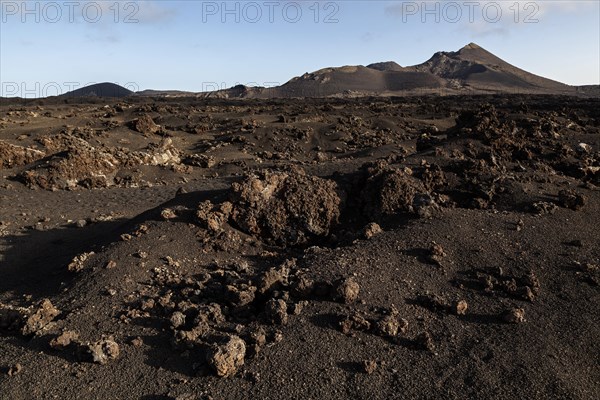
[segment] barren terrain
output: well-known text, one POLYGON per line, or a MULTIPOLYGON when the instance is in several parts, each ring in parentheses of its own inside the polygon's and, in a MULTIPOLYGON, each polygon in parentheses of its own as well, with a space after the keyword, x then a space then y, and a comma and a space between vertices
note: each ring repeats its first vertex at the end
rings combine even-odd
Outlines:
POLYGON ((237 100, 131 97, 116 99, 1 100, 0 113, 0 399, 317 399, 462 398, 597 399, 600 392, 600 152, 600 100, 564 96, 506 96, 335 99, 237 100))

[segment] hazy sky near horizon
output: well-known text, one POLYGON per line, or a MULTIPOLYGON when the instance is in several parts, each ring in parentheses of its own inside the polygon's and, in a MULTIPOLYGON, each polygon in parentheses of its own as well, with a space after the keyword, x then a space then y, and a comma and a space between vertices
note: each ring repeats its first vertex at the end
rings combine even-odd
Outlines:
POLYGON ((437 51, 455 51, 472 41, 508 62, 533 73, 573 85, 600 84, 600 0, 476 1, 314 1, 171 1, 167 0, 123 1, 19 1, 0 0, 0 96, 36 97, 56 94, 91 83, 109 81, 134 89, 169 89, 199 91, 228 87, 238 84, 269 86, 283 83, 295 76, 329 66, 353 65, 392 60, 404 66, 417 64, 427 60, 437 51))

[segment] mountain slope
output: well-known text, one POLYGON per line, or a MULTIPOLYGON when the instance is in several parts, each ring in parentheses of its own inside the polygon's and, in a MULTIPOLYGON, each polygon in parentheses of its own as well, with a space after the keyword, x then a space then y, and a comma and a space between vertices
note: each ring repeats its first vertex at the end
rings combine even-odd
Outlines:
POLYGON ((556 91, 570 90, 569 86, 525 71, 510 64, 474 43, 470 43, 456 52, 438 52, 425 63, 406 68, 407 71, 428 72, 442 78, 453 81, 464 87, 469 87, 477 89, 494 88, 503 89, 543 90, 556 91))
POLYGON ((392 61, 376 63, 365 66, 349 66, 326 68, 294 78, 281 86, 273 88, 254 88, 242 91, 233 88, 222 91, 212 92, 210 96, 236 98, 299 97, 357 96, 407 94, 411 95, 428 94, 499 93, 577 94, 577 88, 544 78, 515 67, 474 43, 470 43, 456 52, 438 52, 425 62, 414 66, 404 67, 392 61))
POLYGON ((326 68, 312 73, 308 73, 293 79, 278 88, 270 89, 273 93, 283 97, 291 96, 296 97, 302 96, 317 97, 329 96, 353 92, 358 92, 368 94, 376 94, 386 92, 406 91, 416 89, 436 89, 444 86, 444 81, 432 74, 418 71, 407 71, 379 70, 362 66, 345 66, 337 68, 326 68))

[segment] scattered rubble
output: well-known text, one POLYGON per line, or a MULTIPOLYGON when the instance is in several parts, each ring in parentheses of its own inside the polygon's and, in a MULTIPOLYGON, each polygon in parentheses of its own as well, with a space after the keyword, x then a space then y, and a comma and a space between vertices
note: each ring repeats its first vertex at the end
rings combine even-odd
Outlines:
POLYGON ((468 303, 464 300, 460 300, 453 303, 452 308, 453 314, 461 316, 466 315, 468 308, 468 303))
POLYGON ((559 203, 562 207, 569 208, 576 211, 581 209, 585 205, 587 200, 586 197, 572 190, 565 189, 560 191, 558 195, 559 203))
POLYGON ((63 333, 51 340, 49 344, 53 349, 58 350, 63 350, 70 346, 72 343, 76 343, 78 341, 79 337, 78 333, 71 331, 64 331, 63 333))
POLYGON ((365 373, 370 375, 371 374, 375 372, 377 368, 377 362, 372 360, 365 360, 367 361, 363 361, 362 366, 365 373))
MULTIPOLYGON (((92 252, 87 252, 77 255, 71 262, 67 267, 68 271, 73 272, 80 272, 85 268, 85 264, 88 259, 96 253, 92 252)), ((109 268, 108 264, 106 268, 109 268)), ((109 267, 113 267, 112 265, 109 267)))
POLYGON ((12 377, 18 375, 23 369, 22 365, 20 363, 16 363, 9 368, 7 372, 7 375, 12 377))
POLYGON ((136 131, 145 135, 151 135, 156 133, 160 131, 161 127, 155 123, 151 116, 146 113, 135 120, 131 122, 132 128, 136 130, 136 131))
POLYGON ((54 307, 50 300, 44 299, 35 307, 33 312, 24 319, 24 323, 21 329, 21 333, 25 336, 33 335, 41 331, 54 320, 54 318, 60 314, 60 311, 54 307))
POLYGON ((287 306, 286 302, 281 299, 276 300, 272 299, 265 305, 265 313, 268 321, 274 324, 283 325, 287 324, 288 319, 287 306))
POLYGON ((335 283, 333 291, 335 300, 340 301, 347 304, 355 302, 358 298, 360 289, 360 287, 358 283, 354 277, 348 277, 350 278, 341 279, 335 283))
POLYGON ((80 351, 83 356, 88 359, 92 362, 100 364, 106 364, 111 361, 117 359, 120 353, 120 349, 118 344, 114 340, 110 339, 104 339, 94 343, 89 344, 81 345, 80 351))
POLYGON ((382 228, 376 223, 372 222, 365 227, 363 235, 366 239, 370 239, 379 234, 383 232, 382 228))
MULTIPOLYGON (((22 134, 20 141, 36 140, 44 151, 0 143, 0 166, 32 188, 109 192, 119 198, 123 187, 156 188, 156 198, 177 194, 174 199, 136 218, 112 245, 74 257, 66 269, 77 274, 57 274, 61 292, 51 299, 65 310, 65 319, 48 299, 33 305, 30 295, 13 301, 26 307, 0 305, 0 331, 42 344, 41 350, 58 358, 105 364, 120 358, 130 360, 130 353, 175 358, 195 374, 231 377, 239 373, 240 381, 258 382, 261 374, 243 366, 273 353, 264 350, 275 344, 317 326, 344 343, 376 343, 383 351, 353 362, 350 369, 376 375, 363 380, 372 381, 393 371, 385 354, 388 348, 409 352, 421 349, 447 357, 455 340, 480 339, 470 332, 516 332, 509 325, 482 325, 479 320, 517 324, 525 322, 525 307, 536 312, 554 296, 575 301, 567 283, 576 283, 588 302, 600 281, 593 245, 574 238, 586 236, 589 229, 559 236, 564 257, 582 260, 565 266, 565 290, 557 294, 550 252, 542 246, 523 245, 529 235, 552 224, 565 212, 561 207, 588 213, 594 204, 598 168, 597 151, 579 140, 596 143, 597 121, 592 117, 582 120, 561 110, 524 115, 516 105, 508 114, 488 105, 467 112, 455 105, 431 112, 438 104, 419 103, 419 111, 447 125, 456 116, 456 125, 449 128, 422 127, 425 121, 405 118, 405 110, 394 99, 387 103, 374 101, 362 117, 310 115, 311 105, 302 105, 281 119, 277 131, 269 132, 266 121, 277 102, 256 107, 227 106, 249 115, 243 118, 224 119, 211 104, 196 104, 181 114, 170 104, 146 104, 136 109, 138 119, 124 118, 139 135, 108 119, 128 108, 94 107, 105 120, 102 130, 91 120, 39 138, 22 134), (490 256, 487 248, 478 247, 478 235, 498 235, 499 250, 490 256), (80 304, 73 296, 87 289, 99 308, 80 304), (313 118, 324 126, 316 129, 296 126, 313 118), (390 108, 388 115, 379 119, 374 110, 390 108), (104 138, 121 133, 117 146, 104 138), (435 263, 441 268, 429 268, 413 260, 435 263), (426 234, 411 237, 415 225, 426 234), (189 236, 178 236, 185 226, 189 236), (539 276, 527 269, 534 264, 539 276), (384 294, 378 286, 392 289, 384 294)), ((85 229, 65 229, 71 235, 91 235, 125 215, 117 212, 102 216, 68 215, 50 220, 85 229)), ((16 219, 28 220, 32 235, 54 238, 49 218, 19 211, 0 222, 0 235, 10 236, 20 228, 16 219)), ((472 356, 488 360, 484 341, 474 341, 472 356)), ((167 397, 177 397, 185 378, 177 378, 167 397)), ((3 185, 2 197, 15 186, 3 185)), ((332 112, 340 107, 321 107, 332 112)))
POLYGON ((240 367, 244 365, 244 360, 246 353, 246 345, 244 341, 237 336, 231 336, 226 338, 224 343, 220 345, 214 345, 207 356, 207 361, 210 366, 215 372, 218 377, 228 377, 234 375, 240 367))
POLYGON ((502 319, 503 321, 508 323, 515 324, 522 323, 526 321, 525 316, 525 310, 521 308, 510 308, 512 309, 505 310, 502 314, 502 319))
POLYGON ((405 334, 408 327, 408 323, 405 319, 399 318, 397 309, 393 308, 389 314, 378 321, 376 325, 378 331, 381 335, 391 337, 396 337, 400 333, 405 334))
POLYGON ((430 352, 434 352, 436 348, 434 340, 430 332, 426 331, 421 333, 416 337, 415 341, 419 347, 430 352))

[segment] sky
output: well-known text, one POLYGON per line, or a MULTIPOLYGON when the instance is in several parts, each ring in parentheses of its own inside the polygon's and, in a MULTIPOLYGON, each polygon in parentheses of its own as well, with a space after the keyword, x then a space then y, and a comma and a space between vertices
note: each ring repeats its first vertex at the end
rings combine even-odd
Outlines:
POLYGON ((219 89, 241 84, 252 86, 273 86, 284 83, 294 76, 331 66, 360 65, 392 60, 404 66, 422 63, 438 51, 455 51, 472 41, 508 62, 532 73, 573 85, 600 84, 600 0, 476 1, 383 1, 369 0, 315 1, 197 1, 193 0, 93 1, 70 0, 48 1, 0 0, 0 96, 39 97, 60 94, 91 83, 114 82, 135 91, 144 89, 202 91, 219 89))

